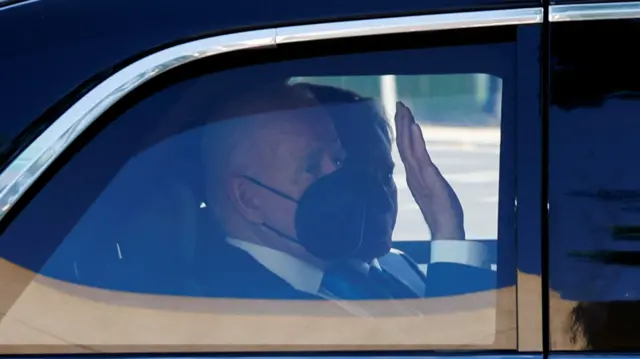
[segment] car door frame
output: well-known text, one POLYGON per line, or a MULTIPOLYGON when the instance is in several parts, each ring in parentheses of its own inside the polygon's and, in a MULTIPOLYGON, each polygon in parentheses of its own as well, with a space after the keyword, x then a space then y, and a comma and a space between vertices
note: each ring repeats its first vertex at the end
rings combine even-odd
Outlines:
POLYGON ((539 196, 542 190, 541 185, 536 179, 540 178, 542 158, 535 140, 542 137, 541 87, 540 64, 537 56, 542 40, 541 32, 544 11, 541 6, 498 10, 490 10, 407 16, 331 22, 261 29, 208 37, 175 45, 148 55, 122 68, 88 91, 18 155, 0 175, 0 182, 6 180, 9 184, 0 193, 0 222, 8 222, 21 208, 15 205, 34 183, 67 148, 85 130, 109 108, 140 85, 169 70, 201 58, 239 51, 321 40, 352 38, 356 37, 494 26, 516 26, 518 30, 517 71, 517 134, 513 138, 518 166, 516 188, 517 200, 513 207, 518 243, 527 243, 519 246, 515 256, 518 267, 516 290, 518 298, 530 298, 527 302, 517 300, 517 343, 519 351, 540 353, 543 348, 542 292, 543 288, 540 251, 533 255, 526 249, 539 246, 541 216, 539 196), (526 259, 534 263, 532 269, 521 270, 520 265, 526 259), (533 283, 525 274, 533 274, 533 283), (25 167, 17 168, 18 163, 26 163, 25 167), (521 285, 526 279, 527 285, 521 285))

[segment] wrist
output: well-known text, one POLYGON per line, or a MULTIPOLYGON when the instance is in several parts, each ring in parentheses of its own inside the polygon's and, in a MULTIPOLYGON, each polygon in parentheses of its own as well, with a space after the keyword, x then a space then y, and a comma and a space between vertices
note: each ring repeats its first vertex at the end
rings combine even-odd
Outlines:
POLYGON ((451 225, 445 226, 431 226, 430 224, 431 230, 431 239, 454 240, 465 240, 465 232, 462 226, 451 225))

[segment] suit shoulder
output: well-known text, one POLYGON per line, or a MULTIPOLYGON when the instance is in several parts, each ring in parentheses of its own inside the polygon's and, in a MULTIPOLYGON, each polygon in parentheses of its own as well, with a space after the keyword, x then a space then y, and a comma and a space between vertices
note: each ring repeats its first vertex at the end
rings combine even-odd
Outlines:
POLYGON ((195 266, 197 283, 203 295, 207 297, 253 299, 316 299, 317 297, 297 290, 269 270, 244 251, 228 245, 221 245, 217 252, 207 257, 206 261, 201 261, 195 266))

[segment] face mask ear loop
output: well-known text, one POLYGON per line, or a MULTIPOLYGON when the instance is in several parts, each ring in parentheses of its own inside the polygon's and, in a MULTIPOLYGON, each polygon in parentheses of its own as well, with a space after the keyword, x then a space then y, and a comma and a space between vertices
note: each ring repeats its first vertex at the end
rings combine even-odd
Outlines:
MULTIPOLYGON (((251 182, 283 198, 293 202, 297 204, 299 201, 291 196, 267 185, 256 179, 246 175, 241 176, 251 182)), ((262 223, 262 226, 282 237, 296 243, 301 244, 301 242, 296 238, 285 233, 266 223, 262 223)))
POLYGON ((301 243, 298 239, 283 232, 266 223, 262 223, 262 226, 273 232, 282 237, 288 240, 292 241, 296 243, 301 244, 301 243))
POLYGON ((283 192, 265 184, 258 180, 252 177, 245 175, 241 176, 247 180, 258 186, 263 188, 283 198, 293 202, 297 204, 298 200, 291 196, 283 192))

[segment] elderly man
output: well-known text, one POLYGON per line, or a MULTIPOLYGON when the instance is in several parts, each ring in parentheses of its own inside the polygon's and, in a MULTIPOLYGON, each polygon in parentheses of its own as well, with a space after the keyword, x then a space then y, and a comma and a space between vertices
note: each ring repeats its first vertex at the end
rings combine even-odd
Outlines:
MULTIPOLYGON (((391 155, 391 140, 386 121, 372 103, 341 89, 304 84, 293 85, 279 84, 254 89, 234 96, 216 109, 212 115, 217 121, 209 125, 203 143, 203 158, 207 172, 207 190, 212 218, 224 231, 224 240, 211 247, 211 256, 198 269, 201 287, 207 296, 246 298, 292 299, 381 299, 422 297, 424 288, 409 285, 408 280, 392 275, 377 260, 391 252, 391 237, 397 214, 397 199, 391 155)), ((399 151, 407 173, 409 187, 431 230, 433 239, 464 240, 464 233, 461 206, 455 194, 429 157, 421 131, 408 108, 398 102, 395 121, 399 151)), ((404 256, 413 276, 424 277, 415 264, 404 256)))

